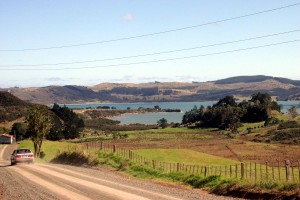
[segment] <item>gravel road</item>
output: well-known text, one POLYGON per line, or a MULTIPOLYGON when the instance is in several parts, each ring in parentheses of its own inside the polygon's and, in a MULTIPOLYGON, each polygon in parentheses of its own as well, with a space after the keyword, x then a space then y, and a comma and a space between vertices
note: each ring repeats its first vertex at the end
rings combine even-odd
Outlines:
POLYGON ((229 197, 223 197, 212 195, 202 191, 181 186, 177 186, 140 180, 128 177, 124 175, 104 169, 95 169, 55 164, 23 164, 10 166, 9 157, 13 147, 8 145, 0 145, 0 199, 10 200, 14 199, 33 199, 78 199, 82 200, 87 199, 99 199, 104 200, 121 199, 140 200, 147 199, 164 200, 168 199, 172 200, 183 199, 209 199, 213 200, 222 199, 234 199, 229 197))

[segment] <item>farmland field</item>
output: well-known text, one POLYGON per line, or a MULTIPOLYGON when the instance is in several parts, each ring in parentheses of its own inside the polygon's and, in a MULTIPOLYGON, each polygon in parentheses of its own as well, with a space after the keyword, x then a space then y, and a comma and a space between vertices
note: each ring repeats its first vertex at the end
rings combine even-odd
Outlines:
MULTIPOLYGON (((266 162, 264 161, 274 162, 278 160, 286 160, 284 159, 297 160, 300 156, 300 147, 296 145, 271 144, 254 142, 250 140, 248 135, 238 135, 233 138, 231 138, 225 133, 212 129, 204 129, 172 128, 165 129, 156 129, 144 131, 133 131, 119 132, 122 134, 127 134, 129 138, 123 139, 118 139, 105 141, 105 143, 114 144, 119 148, 122 148, 142 151, 144 149, 143 156, 148 157, 154 154, 168 159, 169 154, 159 155, 162 151, 162 149, 169 150, 179 149, 185 151, 189 150, 196 152, 207 154, 227 159, 239 161, 266 162), (153 153, 149 152, 153 148, 153 153)), ((193 162, 192 157, 190 161, 186 160, 182 162, 193 162)), ((188 153, 186 157, 190 157, 188 153)))

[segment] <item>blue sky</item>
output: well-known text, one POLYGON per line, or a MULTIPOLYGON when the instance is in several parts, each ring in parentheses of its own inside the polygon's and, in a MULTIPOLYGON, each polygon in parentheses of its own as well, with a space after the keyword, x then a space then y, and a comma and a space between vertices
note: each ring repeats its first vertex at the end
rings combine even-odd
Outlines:
POLYGON ((66 48, 30 51, 2 51, 8 50, 33 49, 86 43, 111 40, 153 33, 212 22, 293 4, 300 2, 293 0, 206 0, 159 0, 143 1, 131 0, 111 1, 89 0, 34 0, 28 1, 12 0, 0 1, 0 87, 28 87, 52 85, 92 85, 104 82, 131 82, 136 83, 158 81, 182 81, 186 82, 197 81, 201 82, 242 75, 266 75, 283 77, 300 80, 300 57, 299 52, 300 42, 296 42, 245 51, 169 61, 144 63, 144 62, 194 56, 234 50, 300 39, 300 31, 282 35, 237 43, 157 55, 77 64, 69 64, 41 66, 39 64, 52 64, 116 58, 196 47, 238 40, 300 29, 300 5, 259 15, 178 31, 126 40, 66 48), (37 65, 35 66, 15 66, 17 65, 37 65), (129 63, 142 63, 138 64, 126 65, 129 63), (83 68, 81 69, 66 69, 64 68, 83 68))

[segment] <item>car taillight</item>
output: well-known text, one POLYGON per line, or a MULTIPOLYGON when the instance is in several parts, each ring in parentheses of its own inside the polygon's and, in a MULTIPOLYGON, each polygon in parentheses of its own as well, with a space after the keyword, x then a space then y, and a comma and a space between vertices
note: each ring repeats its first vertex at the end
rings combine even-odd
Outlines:
POLYGON ((21 158, 21 156, 20 155, 16 155, 15 158, 21 158))
POLYGON ((33 154, 29 154, 28 157, 34 157, 33 154))

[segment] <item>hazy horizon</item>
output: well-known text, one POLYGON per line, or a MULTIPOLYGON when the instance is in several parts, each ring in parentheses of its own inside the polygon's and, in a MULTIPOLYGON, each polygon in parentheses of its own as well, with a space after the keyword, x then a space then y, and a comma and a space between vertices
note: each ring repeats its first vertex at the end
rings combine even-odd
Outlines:
MULTIPOLYGON (((142 82, 100 82, 95 84, 87 85, 71 84, 74 85, 79 86, 90 87, 95 86, 101 84, 138 84, 149 84, 157 82, 162 83, 170 83, 174 82, 181 83, 199 83, 212 82, 224 79, 233 78, 233 77, 225 77, 227 78, 223 78, 215 80, 201 81, 175 81, 177 80, 171 81, 156 81, 142 82)), ((53 85, 34 86, 36 85, 30 86, 25 86, 21 87, 17 86, 7 87, 2 87, 0 86, 1 89, 18 88, 32 88, 39 87, 56 86, 61 86, 72 85, 70 84, 60 84, 62 85, 56 84, 52 84, 53 85)), ((252 75, 255 76, 260 76, 273 77, 275 76, 259 75, 252 75)), ((291 80, 300 81, 300 78, 299 80, 295 79, 290 79, 291 80)), ((275 77, 278 78, 285 78, 287 77, 275 77)), ((236 76, 234 77, 239 77, 240 76, 236 76)), ((288 79, 290 78, 287 78, 288 79)))

